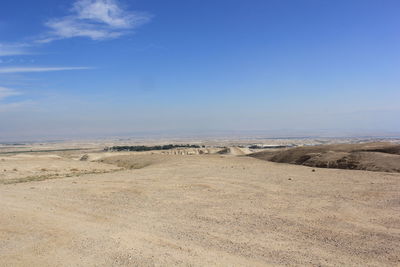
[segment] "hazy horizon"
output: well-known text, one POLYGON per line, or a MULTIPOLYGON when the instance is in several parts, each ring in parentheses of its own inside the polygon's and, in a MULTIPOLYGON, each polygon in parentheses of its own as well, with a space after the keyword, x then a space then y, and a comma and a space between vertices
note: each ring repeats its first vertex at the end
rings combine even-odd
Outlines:
POLYGON ((213 135, 217 133, 267 133, 270 137, 289 136, 352 136, 400 136, 400 74, 400 37, 398 33, 400 2, 391 0, 316 1, 234 0, 208 1, 106 0, 33 0, 3 1, 0 13, 0 141, 102 137, 142 134, 169 135, 213 135))
POLYGON ((295 131, 292 129, 285 130, 265 131, 210 131, 174 132, 170 131, 150 132, 132 132, 108 134, 98 134, 94 133, 82 134, 38 135, 29 135, 17 137, 13 136, 0 138, 0 144, 20 143, 53 142, 76 141, 88 141, 101 140, 105 141, 110 140, 142 141, 146 140, 153 141, 166 141, 171 142, 180 141, 184 142, 188 140, 194 141, 209 140, 248 140, 301 139, 363 139, 371 141, 378 140, 385 140, 400 139, 400 132, 387 132, 337 131, 323 130, 310 132, 305 130, 301 131, 295 131))

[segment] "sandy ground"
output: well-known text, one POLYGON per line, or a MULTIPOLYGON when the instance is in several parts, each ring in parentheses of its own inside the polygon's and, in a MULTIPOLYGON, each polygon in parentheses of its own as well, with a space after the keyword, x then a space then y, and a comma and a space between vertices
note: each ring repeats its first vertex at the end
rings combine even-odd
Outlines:
MULTIPOLYGON (((70 159, 48 159, 39 163, 43 159, 33 158, 21 160, 15 167, 9 158, 1 162, 2 168, 22 170, 11 178, 24 178, 28 172, 48 168, 57 161, 64 171, 72 169, 101 170, 105 172, 69 177, 62 175, 56 179, 0 184, 0 266, 169 266, 173 265, 214 266, 262 266, 275 265, 308 266, 400 266, 400 174, 330 169, 313 169, 309 167, 268 162, 243 156, 223 155, 183 155, 136 154, 130 156, 122 155, 104 159, 103 163, 74 161, 70 159), (118 171, 110 163, 126 167, 130 161, 135 168, 118 171)), ((12 179, 4 176, 3 180, 12 179)))
POLYGON ((0 184, 18 183, 32 181, 38 181, 48 179, 96 173, 100 173, 109 172, 120 168, 106 164, 102 164, 95 162, 83 162, 78 160, 74 160, 58 156, 59 155, 32 155, 18 154, 7 157, 0 157, 0 184))

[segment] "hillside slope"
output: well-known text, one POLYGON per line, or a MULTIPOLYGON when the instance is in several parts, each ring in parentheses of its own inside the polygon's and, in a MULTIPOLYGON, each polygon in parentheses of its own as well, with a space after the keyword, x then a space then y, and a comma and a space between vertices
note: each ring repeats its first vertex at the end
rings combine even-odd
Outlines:
POLYGON ((300 147, 273 152, 265 151, 254 153, 248 156, 260 159, 275 162, 303 165, 312 167, 349 169, 375 171, 392 172, 400 172, 400 145, 388 143, 367 143, 365 144, 346 144, 300 147))

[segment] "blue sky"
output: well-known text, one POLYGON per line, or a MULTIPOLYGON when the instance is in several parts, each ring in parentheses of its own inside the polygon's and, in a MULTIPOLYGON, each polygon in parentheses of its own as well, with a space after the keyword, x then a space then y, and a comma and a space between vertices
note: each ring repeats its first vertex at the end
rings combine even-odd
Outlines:
POLYGON ((400 2, 396 0, 189 0, 164 1, 160 0, 35 0, 6 0, 1 2, 0 15, 0 140, 125 135, 140 133, 205 134, 239 132, 264 132, 278 135, 317 134, 395 134, 400 132, 400 2))

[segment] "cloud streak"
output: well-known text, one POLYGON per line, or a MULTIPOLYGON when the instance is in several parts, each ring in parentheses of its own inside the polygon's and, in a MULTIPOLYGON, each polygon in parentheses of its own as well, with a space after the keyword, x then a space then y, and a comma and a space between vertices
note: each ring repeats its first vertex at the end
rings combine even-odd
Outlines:
POLYGON ((30 45, 24 44, 8 44, 0 43, 0 56, 7 56, 26 55, 31 53, 27 50, 27 47, 30 45))
POLYGON ((37 72, 46 72, 61 71, 80 70, 84 70, 93 69, 90 67, 7 67, 5 68, 0 68, 0 73, 18 73, 37 72))
POLYGON ((151 15, 144 13, 129 11, 123 8, 117 0, 77 0, 73 5, 68 16, 48 20, 45 24, 50 30, 45 37, 38 41, 40 44, 57 40, 78 37, 86 37, 95 40, 99 40, 114 39, 131 32, 151 20, 151 15))
POLYGON ((13 96, 20 95, 21 93, 13 89, 8 88, 4 87, 0 87, 0 101, 8 97, 13 96))
POLYGON ((14 96, 22 95, 22 93, 14 89, 4 87, 0 87, 0 113, 12 111, 17 110, 26 106, 33 103, 31 100, 17 101, 10 101, 12 102, 5 100, 8 98, 14 96))

